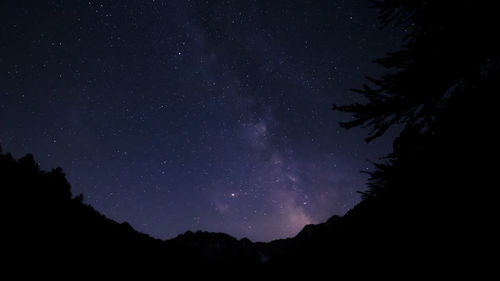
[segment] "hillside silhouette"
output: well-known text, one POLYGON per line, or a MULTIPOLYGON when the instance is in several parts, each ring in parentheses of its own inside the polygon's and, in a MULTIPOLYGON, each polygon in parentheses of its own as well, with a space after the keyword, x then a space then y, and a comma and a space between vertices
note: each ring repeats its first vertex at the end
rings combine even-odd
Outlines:
POLYGON ((41 171, 31 154, 16 160, 9 154, 0 153, 0 176, 2 191, 5 241, 10 262, 23 264, 38 263, 52 264, 87 263, 96 266, 113 264, 169 268, 179 266, 223 265, 249 269, 298 271, 311 270, 322 272, 357 270, 365 273, 402 271, 408 273, 425 272, 458 273, 490 265, 484 258, 495 240, 492 236, 497 210, 491 186, 494 182, 491 161, 495 161, 496 149, 494 97, 499 91, 500 71, 499 42, 496 38, 498 21, 493 5, 469 1, 372 1, 380 11, 380 19, 383 24, 405 29, 407 34, 402 50, 376 61, 389 70, 382 78, 369 78, 369 83, 356 92, 367 102, 348 105, 334 105, 334 109, 353 114, 353 119, 342 124, 346 128, 362 126, 372 130, 366 141, 372 141, 397 124, 403 129, 394 142, 392 153, 375 164, 375 168, 369 175, 368 189, 361 192, 362 201, 342 217, 334 216, 322 224, 306 226, 296 237, 263 243, 254 243, 247 239, 238 240, 223 233, 187 232, 171 240, 162 241, 136 231, 126 223, 119 224, 105 217, 84 203, 82 195, 74 196, 60 167, 49 172, 41 171), (47 261, 47 253, 51 253, 51 259, 47 261))

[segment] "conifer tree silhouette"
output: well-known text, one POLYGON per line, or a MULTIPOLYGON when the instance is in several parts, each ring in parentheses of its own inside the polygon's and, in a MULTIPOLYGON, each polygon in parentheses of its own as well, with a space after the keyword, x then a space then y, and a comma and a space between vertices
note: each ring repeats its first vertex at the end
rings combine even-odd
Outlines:
MULTIPOLYGON (((354 211, 365 214, 358 220, 372 216, 372 220, 364 223, 380 229, 369 234, 368 241, 360 242, 364 247, 374 249, 373 244, 384 244, 384 251, 400 254, 405 257, 426 256, 426 263, 442 266, 444 262, 470 266, 476 262, 470 257, 481 256, 478 245, 485 247, 490 227, 497 209, 488 182, 496 182, 488 158, 496 149, 494 131, 496 127, 495 105, 494 98, 500 91, 500 41, 495 39, 496 29, 500 24, 492 3, 472 1, 423 1, 387 0, 373 2, 380 12, 380 21, 385 25, 404 29, 407 33, 402 50, 375 61, 387 69, 387 73, 380 78, 368 78, 369 83, 354 91, 362 96, 367 102, 333 106, 334 110, 351 113, 354 119, 340 124, 345 128, 366 127, 372 129, 365 141, 369 142, 383 134, 392 126, 399 124, 403 130, 394 142, 394 150, 383 162, 375 164, 375 168, 370 174, 368 191, 362 191, 363 200, 354 211), (404 252, 397 251, 398 247, 405 248, 404 252)), ((354 228, 353 232, 367 230, 359 226, 354 228)))
POLYGON ((350 128, 358 126, 369 127, 373 130, 366 140, 370 141, 384 133, 391 125, 400 124, 429 129, 440 109, 447 104, 452 97, 458 95, 472 95, 477 93, 465 89, 476 87, 486 79, 492 79, 498 75, 500 42, 495 37, 498 20, 493 4, 479 3, 472 1, 420 1, 393 0, 389 1, 372 1, 379 10, 381 23, 386 26, 394 26, 407 32, 402 50, 375 61, 388 70, 387 74, 377 79, 368 77, 369 83, 354 91, 362 95, 369 102, 362 104, 358 103, 339 106, 334 104, 334 109, 354 114, 354 120, 341 123, 343 127, 350 128))

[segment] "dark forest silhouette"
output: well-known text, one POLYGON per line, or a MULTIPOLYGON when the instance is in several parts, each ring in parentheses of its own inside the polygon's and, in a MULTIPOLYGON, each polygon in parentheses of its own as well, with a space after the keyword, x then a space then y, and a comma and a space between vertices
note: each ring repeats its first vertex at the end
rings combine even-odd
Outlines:
POLYGON ((493 96, 499 92, 500 65, 496 10, 490 5, 469 1, 415 1, 394 0, 373 2, 380 12, 380 19, 383 24, 408 30, 403 49, 377 61, 389 71, 379 79, 368 78, 370 83, 357 91, 367 102, 348 105, 334 105, 334 109, 353 114, 354 119, 342 124, 346 128, 364 126, 372 129, 367 141, 376 139, 397 123, 404 129, 394 143, 394 151, 371 171, 367 190, 362 192, 362 201, 342 217, 334 216, 323 224, 306 226, 296 237, 267 243, 253 243, 246 239, 238 240, 224 234, 200 232, 187 232, 172 240, 162 241, 137 232, 127 223, 120 224, 106 218, 84 203, 82 195, 74 197, 60 167, 49 172, 41 171, 31 154, 16 161, 10 154, 0 154, 0 182, 2 189, 3 226, 10 262, 23 264, 44 263, 55 267, 59 264, 80 262, 92 265, 127 264, 164 267, 186 265, 227 264, 264 269, 286 268, 290 271, 314 268, 331 271, 349 268, 376 269, 382 271, 406 270, 414 272, 448 268, 470 267, 489 246, 488 234, 494 223, 494 208, 489 158, 493 158, 494 145, 493 96))

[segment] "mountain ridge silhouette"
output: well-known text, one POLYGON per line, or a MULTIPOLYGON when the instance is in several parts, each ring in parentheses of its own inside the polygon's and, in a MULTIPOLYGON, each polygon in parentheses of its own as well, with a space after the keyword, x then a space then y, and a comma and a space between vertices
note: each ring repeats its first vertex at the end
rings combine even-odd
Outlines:
POLYGON ((193 232, 189 231, 167 240, 161 240, 137 231, 127 222, 119 223, 110 219, 96 211, 93 207, 84 203, 82 195, 72 196, 71 187, 60 167, 49 172, 41 171, 33 156, 29 154, 17 160, 10 154, 5 154, 0 151, 0 175, 5 201, 3 208, 11 212, 4 212, 6 229, 10 229, 7 241, 11 241, 9 253, 20 263, 29 263, 32 258, 44 259, 44 253, 50 252, 59 263, 69 258, 75 262, 84 260, 112 263, 159 263, 184 265, 189 264, 196 265, 225 264, 251 266, 279 263, 288 255, 319 237, 323 239, 326 234, 336 227, 342 217, 334 216, 326 222, 316 225, 307 225, 294 238, 280 239, 265 243, 251 241, 247 238, 237 239, 225 233, 214 233, 202 231, 193 232))

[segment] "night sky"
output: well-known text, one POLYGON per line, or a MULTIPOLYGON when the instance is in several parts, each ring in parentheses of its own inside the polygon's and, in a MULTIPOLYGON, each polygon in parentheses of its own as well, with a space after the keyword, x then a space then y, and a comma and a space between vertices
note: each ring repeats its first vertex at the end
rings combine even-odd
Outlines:
POLYGON ((366 174, 359 173, 372 167, 368 160, 376 161, 391 150, 391 134, 368 144, 363 141, 369 131, 361 129, 343 130, 337 123, 351 116, 331 110, 332 103, 343 104, 362 101, 348 89, 362 87, 366 75, 377 76, 384 72, 373 60, 398 49, 403 33, 390 28, 380 29, 376 10, 370 9, 368 1, 62 1, 0 1, 0 144, 5 152, 12 152, 16 158, 32 152, 44 170, 62 166, 75 194, 83 193, 86 202, 111 219, 129 222, 136 230, 167 240, 189 230, 224 232, 239 238, 247 237, 255 242, 295 236, 306 224, 323 222, 334 214, 341 215, 361 200, 356 191, 365 189, 366 174))

